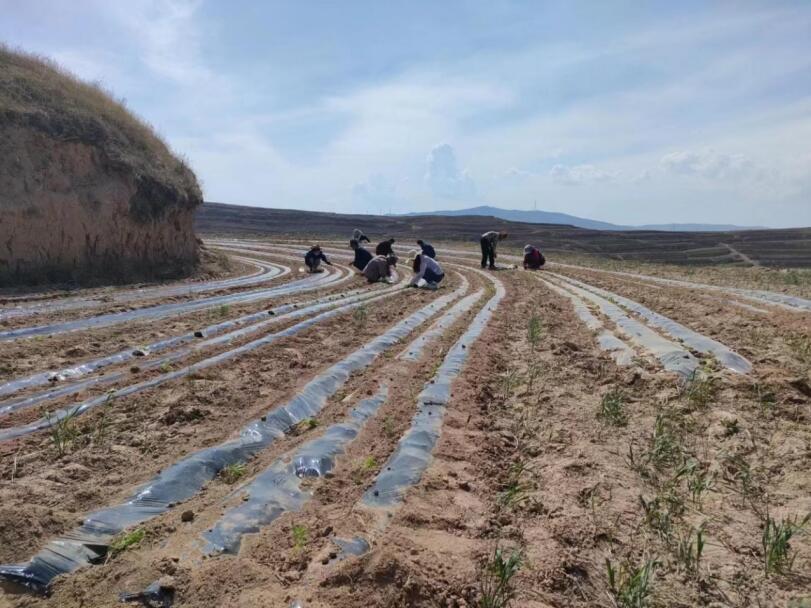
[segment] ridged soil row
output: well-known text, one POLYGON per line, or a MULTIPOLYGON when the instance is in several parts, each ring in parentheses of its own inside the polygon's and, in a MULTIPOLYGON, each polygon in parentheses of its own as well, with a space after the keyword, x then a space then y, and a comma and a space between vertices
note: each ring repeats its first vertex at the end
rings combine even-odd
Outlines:
POLYGON ((74 524, 76 515, 112 501, 124 499, 133 487, 191 450, 220 441, 253 417, 259 416, 268 405, 294 393, 296 387, 316 370, 340 359, 346 352, 370 339, 417 308, 433 301, 438 294, 419 291, 408 291, 377 306, 367 308, 362 316, 345 314, 218 368, 213 368, 140 395, 114 401, 89 413, 77 424, 78 436, 63 456, 57 456, 51 437, 39 434, 18 440, 16 444, 3 446, 2 522, 7 526, 9 540, 0 551, 3 561, 19 561, 21 555, 31 555, 45 538, 64 531, 74 524), (142 463, 137 469, 130 464, 135 461, 142 463))

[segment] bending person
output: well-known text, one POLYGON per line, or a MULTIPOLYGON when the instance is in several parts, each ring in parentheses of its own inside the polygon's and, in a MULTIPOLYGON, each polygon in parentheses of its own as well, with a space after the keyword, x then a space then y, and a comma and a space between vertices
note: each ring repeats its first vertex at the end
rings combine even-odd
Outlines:
POLYGON ((381 242, 376 246, 375 255, 390 256, 394 256, 393 245, 396 239, 392 238, 381 242))
POLYGON ((539 249, 529 244, 524 247, 524 254, 523 265, 524 269, 535 270, 539 269, 545 265, 545 258, 539 249))
POLYGON ((421 287, 429 289, 437 289, 439 284, 444 278, 444 273, 438 262, 426 254, 421 253, 415 255, 412 267, 415 274, 410 282, 411 286, 421 287))
POLYGON ((319 245, 314 245, 305 255, 305 264, 310 273, 314 273, 323 272, 323 268, 319 267, 322 261, 329 265, 333 265, 331 263, 321 249, 319 245))
POLYGON ((373 256, 370 252, 360 245, 358 240, 352 239, 350 242, 350 246, 354 251, 354 259, 351 265, 361 272, 365 269, 366 265, 371 261, 373 256))
POLYGON ((388 256, 378 255, 373 258, 366 266, 363 271, 363 275, 365 276, 369 283, 374 283, 382 281, 392 283, 397 279, 393 269, 396 265, 397 259, 395 256, 388 256))
POLYGON ((369 243, 371 242, 369 238, 359 229, 354 229, 353 234, 352 240, 356 240, 359 244, 365 241, 369 243))
POLYGON ((433 259, 436 259, 436 252, 434 248, 431 244, 424 241, 420 239, 415 242, 420 246, 422 253, 433 259))
POLYGON ((498 242, 505 239, 508 235, 507 232, 501 231, 490 231, 482 234, 480 241, 482 253, 481 267, 484 268, 488 266, 491 270, 495 269, 496 249, 498 242))

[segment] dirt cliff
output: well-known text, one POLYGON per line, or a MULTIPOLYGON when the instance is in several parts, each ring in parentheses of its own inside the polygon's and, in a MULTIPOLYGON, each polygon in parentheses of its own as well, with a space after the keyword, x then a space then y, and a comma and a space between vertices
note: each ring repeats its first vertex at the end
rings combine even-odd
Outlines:
POLYGON ((198 260, 198 243, 193 230, 193 214, 203 198, 194 173, 168 149, 154 131, 98 86, 81 82, 46 60, 0 48, 0 286, 42 282, 120 282, 180 276, 192 271, 198 260))

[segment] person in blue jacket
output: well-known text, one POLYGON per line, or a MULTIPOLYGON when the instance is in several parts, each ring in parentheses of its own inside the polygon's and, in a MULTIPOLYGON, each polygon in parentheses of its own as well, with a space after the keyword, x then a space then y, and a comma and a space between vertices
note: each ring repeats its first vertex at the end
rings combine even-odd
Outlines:
POLYGON ((319 245, 314 245, 305 255, 305 264, 309 272, 314 273, 323 272, 323 268, 319 267, 322 261, 329 265, 333 265, 331 263, 321 249, 319 245))
POLYGON ((434 248, 431 244, 424 241, 420 239, 415 242, 419 245, 421 249, 423 254, 426 255, 432 259, 436 259, 436 252, 434 248))
POLYGON ((350 246, 354 252, 354 259, 351 265, 358 269, 358 271, 362 272, 373 256, 368 250, 361 246, 357 239, 352 239, 350 242, 350 246))

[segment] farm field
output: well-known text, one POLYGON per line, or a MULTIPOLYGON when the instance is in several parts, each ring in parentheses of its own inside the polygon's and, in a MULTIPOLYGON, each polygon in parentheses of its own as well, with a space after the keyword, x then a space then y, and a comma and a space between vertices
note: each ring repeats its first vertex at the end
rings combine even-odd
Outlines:
MULTIPOLYGON (((369 285, 353 272, 345 241, 319 240, 333 265, 317 276, 302 272, 305 234, 275 238, 220 228, 205 237, 207 250, 230 259, 222 273, 192 282, 60 292, 0 293, 0 607, 183 606, 342 608, 365 606, 468 607, 810 606, 811 600, 811 280, 807 270, 779 268, 785 246, 758 249, 756 234, 719 257, 741 249, 766 261, 762 266, 667 264, 647 255, 628 260, 555 248, 544 271, 523 271, 516 241, 504 242, 498 271, 480 271, 478 243, 434 241, 447 277, 436 292, 405 287, 411 270, 401 263, 399 282, 369 285)), ((398 236, 395 250, 403 259, 410 248, 398 236)))

